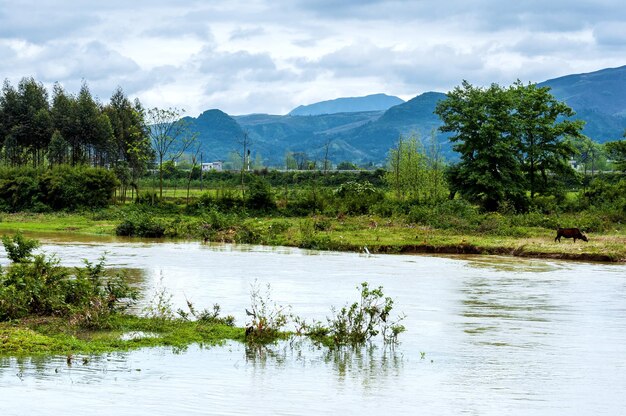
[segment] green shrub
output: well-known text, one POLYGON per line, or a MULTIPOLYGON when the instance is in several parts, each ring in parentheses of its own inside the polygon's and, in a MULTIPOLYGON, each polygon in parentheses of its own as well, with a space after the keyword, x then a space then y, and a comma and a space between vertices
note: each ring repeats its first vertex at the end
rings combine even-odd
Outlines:
POLYGON ((380 190, 376 188, 368 181, 362 182, 349 181, 342 184, 337 188, 333 192, 341 211, 348 214, 365 214, 369 213, 372 206, 383 200, 384 195, 380 190))
MULTIPOLYGON (((136 298, 136 291, 130 288, 122 275, 106 276, 103 258, 95 265, 85 261, 85 268, 76 268, 75 273, 71 274, 68 269, 60 266, 58 259, 38 254, 31 259, 27 258, 11 264, 0 272, 0 321, 20 318, 31 315, 48 316, 66 316, 83 326, 100 328, 106 326, 111 315, 124 308, 136 298)), ((5 241, 5 249, 8 244, 21 244, 19 238, 5 241)), ((21 247, 19 252, 28 252, 27 247, 21 247)))
POLYGON ((160 220, 154 219, 150 213, 139 211, 133 212, 116 227, 116 235, 121 236, 132 236, 150 238, 160 238, 165 235, 166 227, 160 220))
POLYGON ((249 176, 248 189, 246 195, 246 207, 254 210, 263 211, 270 211, 275 209, 276 205, 273 193, 269 184, 266 180, 259 176, 249 176))
POLYGON ((400 324, 405 318, 405 314, 392 318, 391 313, 393 309, 393 299, 384 295, 382 286, 372 289, 367 282, 363 282, 357 289, 360 295, 360 299, 352 304, 344 306, 338 311, 333 308, 333 316, 327 318, 328 326, 316 321, 309 325, 302 321, 298 322, 304 331, 313 339, 328 344, 338 346, 355 346, 363 344, 380 335, 384 343, 393 345, 397 344, 399 334, 405 331, 405 327, 400 324))
POLYGON ((43 212, 51 209, 60 210, 69 210, 102 208, 108 205, 111 200, 118 183, 114 173, 105 169, 82 166, 72 167, 65 165, 61 165, 48 169, 39 169, 22 167, 18 168, 6 168, 0 169, 0 209, 7 211, 28 211, 43 212))
POLYGON ((29 261, 32 256, 32 251, 40 246, 39 241, 32 239, 25 239, 21 233, 18 233, 12 237, 10 237, 5 235, 1 238, 8 257, 12 262, 19 263, 29 261))

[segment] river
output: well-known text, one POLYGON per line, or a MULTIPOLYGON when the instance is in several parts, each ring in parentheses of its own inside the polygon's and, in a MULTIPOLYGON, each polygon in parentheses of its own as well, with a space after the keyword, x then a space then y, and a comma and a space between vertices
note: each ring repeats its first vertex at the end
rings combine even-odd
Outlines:
MULTIPOLYGON (((324 320, 332 306, 339 307, 357 298, 357 285, 366 280, 373 286, 383 285, 385 294, 394 297, 396 310, 407 315, 400 345, 391 351, 379 345, 354 351, 327 351, 300 339, 264 348, 252 348, 233 342, 217 347, 204 348, 194 345, 180 352, 167 347, 81 358, 68 367, 65 357, 0 360, 0 415, 100 415, 247 414, 288 415, 317 414, 524 415, 619 415, 626 407, 626 266, 481 256, 451 257, 395 255, 368 255, 253 246, 213 245, 185 242, 148 242, 41 235, 42 251, 58 256, 63 264, 79 266, 84 258, 95 262, 105 251, 109 267, 128 269, 144 296, 138 312, 161 290, 171 294, 174 307, 184 308, 188 299, 199 309, 220 303, 223 314, 233 314, 239 327, 246 323, 245 307, 249 306, 251 284, 270 284, 272 299, 282 305, 290 305, 294 314, 324 320)), ((2 250, 0 262, 8 263, 2 250)))

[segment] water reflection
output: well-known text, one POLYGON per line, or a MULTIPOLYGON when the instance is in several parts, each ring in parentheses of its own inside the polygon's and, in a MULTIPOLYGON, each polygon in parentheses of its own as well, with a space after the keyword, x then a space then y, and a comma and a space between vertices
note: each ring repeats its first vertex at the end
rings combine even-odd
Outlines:
POLYGON ((559 287, 559 280, 539 278, 540 275, 527 273, 517 274, 508 274, 469 276, 463 280, 460 291, 463 295, 461 300, 462 306, 461 315, 465 318, 462 322, 463 331, 470 336, 470 341, 478 345, 505 346, 512 346, 524 348, 536 347, 538 342, 537 337, 528 337, 528 329, 532 329, 532 333, 536 334, 540 333, 545 335, 549 329, 552 318, 555 314, 562 312, 563 306, 555 303, 550 294, 559 287), (521 337, 517 337, 521 333, 525 334, 521 337))
POLYGON ((265 370, 268 366, 273 369, 285 367, 286 363, 299 366, 323 365, 331 369, 336 376, 338 381, 349 379, 359 381, 364 388, 377 383, 383 384, 391 377, 400 377, 404 364, 404 355, 395 348, 372 344, 364 346, 328 348, 315 343, 306 338, 294 337, 290 340, 271 345, 245 344, 245 352, 246 362, 257 370, 265 370))

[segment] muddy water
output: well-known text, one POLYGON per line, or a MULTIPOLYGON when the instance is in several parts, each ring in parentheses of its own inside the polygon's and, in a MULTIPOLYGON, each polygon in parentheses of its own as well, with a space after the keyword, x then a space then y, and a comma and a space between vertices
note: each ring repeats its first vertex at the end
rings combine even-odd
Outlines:
POLYGON ((363 281, 384 286, 385 292, 395 298, 397 308, 407 314, 402 344, 393 351, 376 348, 332 353, 304 342, 284 343, 265 349, 251 349, 236 343, 205 349, 197 345, 180 352, 165 348, 93 357, 80 357, 69 368, 64 357, 0 361, 0 415, 57 414, 163 414, 430 414, 521 415, 622 414, 626 406, 626 280, 626 266, 490 257, 367 256, 347 253, 321 253, 293 249, 187 243, 129 242, 115 239, 80 241, 43 235, 43 251, 56 254, 65 265, 80 265, 82 257, 94 261, 106 251, 109 266, 129 269, 144 295, 144 305, 162 288, 171 294, 174 307, 184 307, 187 299, 202 309, 219 302, 224 313, 236 315, 238 325, 244 325, 251 282, 270 283, 273 297, 280 304, 290 304, 297 315, 324 319, 332 305, 340 306, 357 296, 356 286, 363 281))

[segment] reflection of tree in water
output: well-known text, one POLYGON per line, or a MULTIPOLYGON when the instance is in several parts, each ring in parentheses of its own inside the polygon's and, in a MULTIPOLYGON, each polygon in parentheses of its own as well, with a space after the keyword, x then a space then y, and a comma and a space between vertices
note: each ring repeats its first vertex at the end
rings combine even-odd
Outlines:
POLYGON ((361 381, 364 387, 379 383, 387 377, 397 377, 402 371, 404 364, 404 355, 396 349, 370 344, 358 347, 344 347, 330 348, 318 345, 308 339, 295 337, 290 340, 274 344, 246 344, 245 349, 246 362, 252 365, 256 369, 264 369, 268 367, 281 368, 286 366, 325 365, 331 367, 340 382, 348 379, 361 381))

